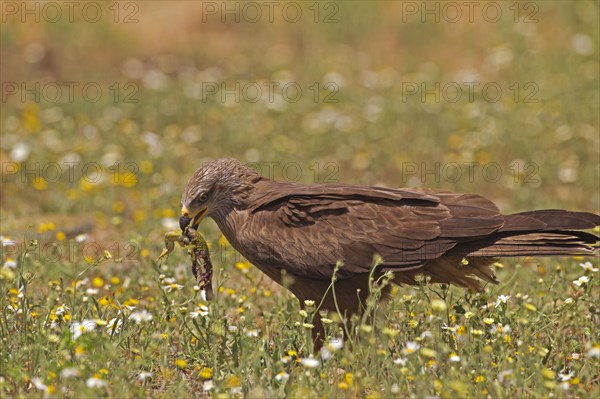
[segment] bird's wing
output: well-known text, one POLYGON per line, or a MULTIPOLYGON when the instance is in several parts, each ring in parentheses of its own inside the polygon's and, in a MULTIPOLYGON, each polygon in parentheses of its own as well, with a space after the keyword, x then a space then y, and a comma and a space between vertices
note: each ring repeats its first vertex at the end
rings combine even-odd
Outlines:
POLYGON ((365 186, 338 184, 322 184, 304 185, 289 183, 284 183, 267 180, 260 182, 264 185, 258 189, 258 193, 252 199, 252 206, 248 209, 253 212, 291 198, 300 196, 316 198, 340 200, 345 199, 357 199, 390 200, 394 201, 411 199, 415 200, 426 201, 434 204, 439 202, 439 198, 435 195, 430 195, 423 190, 411 189, 396 189, 374 186, 365 186))
POLYGON ((273 262, 271 266, 285 269, 294 274, 316 278, 330 278, 336 262, 343 261, 344 265, 337 276, 343 278, 370 271, 375 253, 383 258, 385 268, 408 270, 420 267, 428 260, 440 257, 458 243, 488 235, 502 227, 504 219, 494 204, 481 196, 428 191, 417 189, 391 189, 387 188, 331 184, 305 186, 289 184, 276 184, 273 190, 262 190, 263 194, 255 199, 250 210, 254 227, 262 232, 256 251, 262 251, 264 256, 254 257, 256 262, 273 262))

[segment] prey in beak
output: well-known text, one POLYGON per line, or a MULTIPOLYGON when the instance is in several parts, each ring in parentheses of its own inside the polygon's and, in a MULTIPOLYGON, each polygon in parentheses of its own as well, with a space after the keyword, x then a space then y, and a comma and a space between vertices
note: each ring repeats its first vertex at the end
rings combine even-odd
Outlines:
POLYGON ((194 215, 190 215, 189 211, 186 207, 182 207, 181 214, 179 221, 179 224, 182 231, 184 231, 191 224, 192 229, 196 229, 199 224, 208 210, 208 207, 205 208, 199 211, 194 215))

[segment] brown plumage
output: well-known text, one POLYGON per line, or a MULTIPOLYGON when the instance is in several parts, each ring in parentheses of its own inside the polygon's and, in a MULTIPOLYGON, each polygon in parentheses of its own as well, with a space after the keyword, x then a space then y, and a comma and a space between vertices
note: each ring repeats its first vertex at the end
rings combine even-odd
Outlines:
MULTIPOLYGON (((342 312, 353 313, 359 311, 368 294, 368 280, 375 254, 384 260, 374 274, 375 279, 386 271, 393 271, 395 283, 414 284, 416 275, 429 275, 432 282, 449 283, 477 290, 481 289, 481 281, 496 282, 490 265, 499 257, 586 255, 597 256, 600 248, 589 246, 599 241, 595 235, 575 230, 590 229, 600 225, 600 216, 590 213, 555 210, 543 210, 502 215, 494 203, 478 195, 419 189, 395 189, 379 187, 337 184, 321 184, 305 185, 275 181, 264 178, 234 159, 219 159, 198 169, 190 179, 182 197, 182 229, 190 223, 195 227, 203 217, 211 217, 234 248, 277 283, 282 284, 282 271, 294 281, 287 287, 302 303, 308 299, 319 303, 327 291, 337 262, 342 261, 343 265, 336 275, 335 291, 338 305, 342 312)), ((336 310, 330 290, 323 302, 322 309, 336 310)))

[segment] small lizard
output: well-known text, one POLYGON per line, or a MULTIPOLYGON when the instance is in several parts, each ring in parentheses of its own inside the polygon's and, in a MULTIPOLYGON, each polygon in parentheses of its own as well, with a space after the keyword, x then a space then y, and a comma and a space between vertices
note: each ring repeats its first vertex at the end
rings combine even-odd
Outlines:
POLYGON ((201 291, 204 291, 208 300, 213 299, 212 276, 213 269, 207 242, 202 235, 196 230, 187 226, 184 232, 178 231, 170 231, 165 234, 165 248, 156 260, 160 261, 173 251, 176 243, 183 247, 188 247, 188 253, 191 259, 192 272, 199 286, 201 291))

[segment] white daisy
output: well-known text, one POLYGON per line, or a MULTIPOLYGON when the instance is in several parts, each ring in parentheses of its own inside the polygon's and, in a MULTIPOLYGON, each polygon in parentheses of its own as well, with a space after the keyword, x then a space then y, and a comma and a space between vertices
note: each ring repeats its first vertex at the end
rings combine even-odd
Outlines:
POLYGON ((599 270, 599 268, 594 268, 592 263, 588 261, 589 262, 581 263, 578 265, 584 269, 584 271, 589 271, 593 273, 598 272, 599 270))
POLYGON ((91 377, 86 380, 86 386, 90 388, 102 388, 106 386, 107 386, 107 381, 101 379, 94 376, 95 377, 91 377))
POLYGON ((301 363, 304 367, 309 368, 314 368, 319 366, 320 365, 320 361, 317 359, 313 357, 308 357, 310 358, 305 358, 301 359, 301 363))
POLYGON ((506 304, 511 297, 512 296, 500 295, 497 298, 495 305, 495 309, 496 308, 502 304, 506 304))
POLYGON ((144 309, 144 310, 140 311, 136 311, 132 312, 129 318, 133 320, 138 324, 142 324, 142 323, 151 321, 153 317, 151 313, 144 309))
POLYGON ((574 279, 573 284, 579 287, 580 287, 587 284, 589 281, 589 277, 587 276, 582 276, 575 280, 574 279))
POLYGON ((77 340, 80 336, 86 333, 94 331, 96 327, 96 322, 93 320, 85 319, 81 322, 73 322, 70 327, 71 334, 73 340, 77 340))

